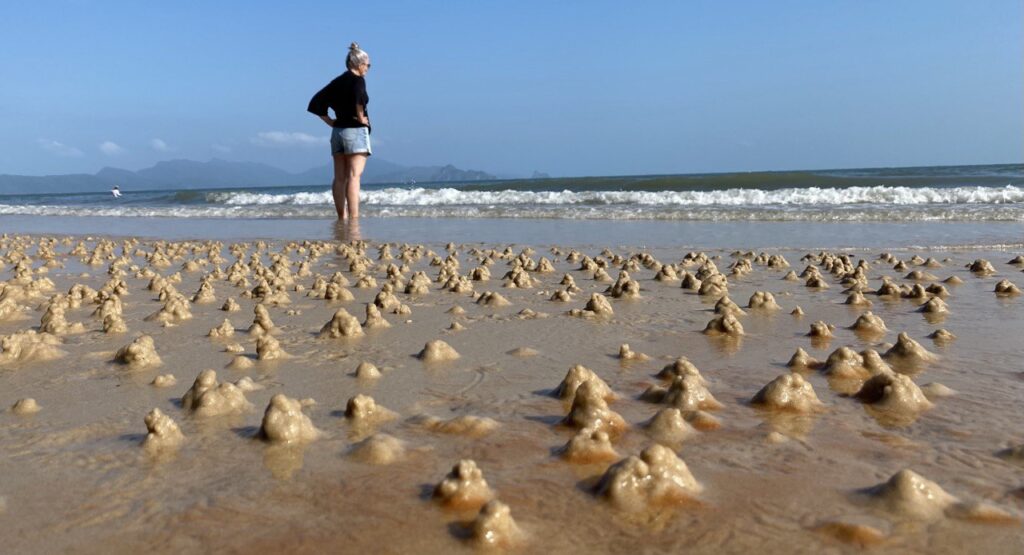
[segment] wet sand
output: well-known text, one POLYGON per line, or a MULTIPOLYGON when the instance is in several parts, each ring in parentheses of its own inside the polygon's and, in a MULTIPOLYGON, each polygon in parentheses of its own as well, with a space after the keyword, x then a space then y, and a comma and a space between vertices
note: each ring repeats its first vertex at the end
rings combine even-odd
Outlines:
POLYGON ((0 412, 0 540, 12 552, 175 552, 189 549, 447 553, 485 548, 477 507, 451 506, 435 499, 435 489, 461 460, 474 460, 494 498, 507 506, 519 532, 497 544, 521 552, 813 552, 875 548, 898 553, 1017 553, 1024 549, 1022 458, 1007 450, 1023 444, 1022 297, 994 292, 1000 279, 1024 285, 1016 251, 966 249, 883 251, 858 249, 842 260, 786 249, 765 250, 788 260, 789 268, 752 253, 706 250, 738 311, 719 302, 720 294, 682 288, 682 271, 716 280, 703 261, 684 262, 688 249, 582 248, 571 262, 572 244, 523 252, 524 246, 426 244, 410 250, 403 269, 402 245, 322 243, 132 243, 117 238, 98 251, 96 239, 62 238, 39 252, 40 238, 6 238, 0 244, 4 265, 0 335, 52 328, 53 345, 19 349, 28 360, 0 356, 1 406, 31 397, 40 410, 0 412), (622 506, 602 493, 602 477, 610 467, 656 443, 645 425, 659 410, 676 407, 693 429, 667 446, 687 467, 698 487, 647 461, 628 481, 632 503, 622 506), (821 404, 754 400, 766 385, 791 371, 786 364, 799 347, 821 363, 844 345, 859 353, 873 348, 887 370, 862 359, 861 377, 841 379, 822 365, 792 369, 802 378, 779 381, 792 388, 811 386, 821 404), (908 468, 957 498, 947 506, 917 512, 906 493, 876 487, 908 468), (568 419, 577 391, 558 396, 556 390, 576 364, 590 370, 611 389, 579 419, 568 419), (578 425, 605 429, 618 459, 562 456, 578 425), (914 405, 895 389, 857 394, 865 382, 881 373, 920 387, 927 399, 914 405), (151 336, 159 363, 147 355, 115 361, 117 353, 141 335, 151 336), (175 422, 183 440, 162 428, 148 441, 146 417, 155 408, 175 422), (105 333, 101 309, 115 296, 126 331, 105 333), (205 369, 216 370, 217 392, 185 396, 205 369), (845 304, 848 288, 862 259, 861 290, 870 304, 845 304), (613 295, 623 265, 639 287, 639 297, 613 295), (685 356, 699 373, 659 378, 658 373, 685 356), (933 356, 916 357, 892 346, 902 332, 933 356), (825 289, 783 276, 816 267, 825 289), (388 326, 365 327, 367 305, 375 303, 388 326), (927 300, 942 293, 949 312, 918 312, 927 300), (552 301, 568 273, 576 285, 567 302, 552 301), (921 296, 913 291, 953 276, 963 281, 921 296), (715 316, 740 322, 742 335, 732 326, 704 333, 715 316), (268 403, 281 393, 271 430, 261 432, 268 403), (779 307, 755 306, 747 302, 757 292, 771 293, 779 307), (594 293, 603 295, 613 311, 586 311, 594 293), (906 295, 877 296, 885 275, 906 295), (817 321, 832 325, 831 337, 807 335, 817 321), (969 271, 977 259, 990 260, 994 274, 969 271), (488 257, 489 281, 468 278, 488 257), (603 428, 608 412, 620 415, 625 427, 603 428), (430 284, 408 289, 415 272, 424 272, 430 284), (854 324, 868 311, 885 326, 854 324), (648 357, 619 358, 622 344, 648 357), (155 378, 172 373, 177 382, 157 388, 155 378), (928 338, 941 328, 957 336, 946 341, 928 338), (932 274, 933 280, 907 279, 913 269, 932 274), (544 257, 555 271, 530 269, 544 257), (702 386, 720 406, 702 402, 702 386), (593 280, 598 267, 613 281, 593 280), (267 312, 252 326, 261 300, 267 312), (221 310, 230 297, 239 310, 221 310), (457 358, 435 344, 443 340, 457 358))

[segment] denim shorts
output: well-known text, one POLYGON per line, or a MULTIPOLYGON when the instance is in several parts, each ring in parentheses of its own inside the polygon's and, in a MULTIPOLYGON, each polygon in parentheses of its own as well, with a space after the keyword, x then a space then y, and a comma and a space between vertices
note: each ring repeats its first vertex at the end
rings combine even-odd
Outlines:
POLYGON ((367 127, 358 127, 354 128, 333 128, 331 136, 331 149, 332 155, 339 154, 361 154, 372 155, 369 131, 367 127))

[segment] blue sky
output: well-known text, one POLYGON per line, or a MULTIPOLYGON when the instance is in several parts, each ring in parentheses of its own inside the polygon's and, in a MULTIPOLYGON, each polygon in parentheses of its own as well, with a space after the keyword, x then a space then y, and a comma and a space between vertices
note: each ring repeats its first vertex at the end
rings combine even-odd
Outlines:
POLYGON ((1024 160, 1024 10, 1019 0, 954 1, 544 2, 277 2, 38 0, 0 3, 0 173, 37 174, 93 172, 106 165, 136 169, 170 158, 264 161, 296 172, 329 161, 326 125, 304 111, 310 95, 343 70, 348 42, 356 39, 373 57, 368 83, 376 156, 403 164, 450 164, 502 174, 600 175, 1015 162, 1024 160))

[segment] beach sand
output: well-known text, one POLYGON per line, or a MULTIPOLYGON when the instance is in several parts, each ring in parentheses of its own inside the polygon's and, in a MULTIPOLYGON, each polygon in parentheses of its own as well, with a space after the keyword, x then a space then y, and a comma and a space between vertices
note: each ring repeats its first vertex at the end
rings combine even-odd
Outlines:
POLYGON ((585 245, 427 244, 321 241, 176 242, 114 238, 10 236, 1 240, 0 335, 6 336, 0 362, 0 456, 0 540, 9 553, 234 551, 450 553, 494 546, 527 552, 817 553, 874 547, 900 553, 1019 553, 1024 550, 1022 465, 1024 297, 994 291, 1003 278, 1024 286, 1016 251, 958 248, 810 252, 785 248, 732 251, 585 245), (949 311, 919 311, 931 297, 942 297, 949 311), (703 282, 705 294, 684 286, 684 271, 703 282), (896 295, 876 296, 885 276, 895 285, 896 295), (815 360, 788 368, 798 348, 815 360), (808 335, 818 321, 832 325, 830 334, 808 335), (993 273, 968 268, 979 259, 990 261, 993 273), (851 287, 868 300, 845 305, 851 287), (635 287, 615 283, 624 267, 635 287))

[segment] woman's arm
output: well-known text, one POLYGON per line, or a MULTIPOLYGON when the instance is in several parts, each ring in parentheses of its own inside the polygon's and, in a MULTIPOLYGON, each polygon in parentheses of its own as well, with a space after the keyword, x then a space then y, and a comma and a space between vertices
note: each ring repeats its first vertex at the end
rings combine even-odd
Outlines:
POLYGON ((325 122, 328 126, 333 128, 334 126, 335 120, 326 115, 319 115, 320 119, 325 122))
POLYGON ((316 115, 328 125, 333 127, 335 121, 328 116, 328 99, 331 93, 330 90, 334 83, 333 81, 316 93, 311 99, 307 107, 307 111, 316 115))
POLYGON ((365 106, 361 104, 356 104, 356 117, 358 121, 362 124, 369 126, 369 119, 367 115, 365 110, 365 106))

